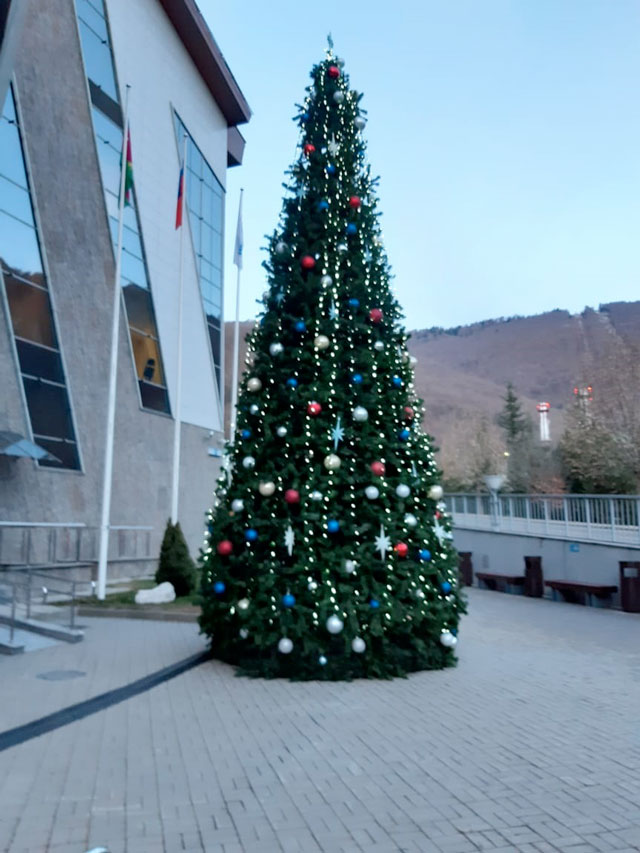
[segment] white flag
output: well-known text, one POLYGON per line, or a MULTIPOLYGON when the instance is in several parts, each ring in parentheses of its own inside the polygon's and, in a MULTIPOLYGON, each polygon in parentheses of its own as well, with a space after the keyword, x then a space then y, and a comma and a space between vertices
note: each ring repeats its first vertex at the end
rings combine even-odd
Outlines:
POLYGON ((243 249, 243 236, 242 213, 242 204, 243 190, 241 190, 238 215, 237 227, 235 243, 233 263, 240 269, 242 269, 243 249))

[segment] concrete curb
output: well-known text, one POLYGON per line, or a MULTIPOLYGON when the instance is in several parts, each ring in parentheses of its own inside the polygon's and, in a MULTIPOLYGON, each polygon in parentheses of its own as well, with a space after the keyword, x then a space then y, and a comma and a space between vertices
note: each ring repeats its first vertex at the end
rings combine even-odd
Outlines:
POLYGON ((79 615, 85 617, 136 619, 158 621, 182 622, 197 623, 199 614, 184 613, 167 611, 141 610, 132 608, 81 607, 77 610, 79 615))

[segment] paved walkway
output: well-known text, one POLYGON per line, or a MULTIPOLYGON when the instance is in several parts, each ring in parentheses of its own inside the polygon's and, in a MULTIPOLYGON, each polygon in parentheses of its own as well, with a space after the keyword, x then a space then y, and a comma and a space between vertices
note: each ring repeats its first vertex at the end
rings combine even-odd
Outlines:
MULTIPOLYGON (((102 843, 113 853, 226 853, 286 851, 409 851, 453 853, 481 850, 524 853, 640 850, 640 616, 471 590, 469 614, 462 627, 458 669, 417 674, 405 680, 343 684, 271 682, 235 678, 229 667, 211 661, 128 701, 0 754, 0 850, 4 853, 78 853, 102 843)), ((139 657, 162 666, 200 647, 192 625, 100 621, 89 629, 84 646, 65 647, 64 666, 92 673, 80 681, 105 690, 97 674, 106 659, 110 682, 130 680, 139 657)), ((61 667, 59 646, 0 662, 1 695, 11 697, 10 716, 13 723, 23 696, 22 720, 44 712, 30 705, 60 685, 34 680, 37 672, 61 667)), ((0 708, 0 728, 6 728, 4 708, 0 708)))

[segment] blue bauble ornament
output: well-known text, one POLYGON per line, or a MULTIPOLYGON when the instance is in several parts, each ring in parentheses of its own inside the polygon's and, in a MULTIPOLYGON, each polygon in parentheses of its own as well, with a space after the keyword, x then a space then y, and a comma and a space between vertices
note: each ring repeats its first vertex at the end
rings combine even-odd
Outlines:
POLYGON ((401 387, 403 383, 402 377, 398 376, 394 376, 392 379, 392 384, 396 387, 401 387))
POLYGON ((419 552, 419 556, 420 560, 429 561, 431 558, 431 554, 430 550, 426 549, 421 549, 419 552))
POLYGON ((253 528, 248 528, 245 532, 245 539, 250 542, 256 541, 258 538, 258 531, 253 528))
POLYGON ((457 636, 458 632, 458 630, 454 628, 452 628, 451 630, 450 628, 450 633, 451 633, 455 636, 457 636))
POLYGON ((217 594, 221 594, 225 592, 226 587, 225 583, 221 581, 216 581, 214 584, 213 588, 215 593, 217 594))
POLYGON ((327 200, 323 199, 318 204, 318 210, 320 211, 324 211, 328 209, 329 208, 329 204, 327 200))
POLYGON ((352 298, 348 300, 348 304, 351 308, 356 309, 359 307, 360 303, 358 299, 356 298, 352 298))
POLYGON ((452 587, 451 583, 447 582, 443 582, 441 585, 441 589, 443 593, 447 594, 451 592, 452 588, 452 587))
POLYGON ((349 223, 346 228, 346 233, 349 235, 353 235, 357 233, 357 226, 353 223, 349 223))
POLYGON ((336 172, 336 167, 332 164, 328 164, 326 167, 326 173, 330 175, 334 175, 336 172))
POLYGON ((296 332, 300 333, 304 333, 306 330, 306 325, 304 321, 300 320, 295 323, 294 328, 296 332))
POLYGON ((376 599, 371 599, 369 603, 371 608, 374 609, 378 609, 380 605, 380 602, 376 599))
POLYGON ((295 596, 290 593, 286 593, 282 598, 282 602, 285 607, 293 607, 296 601, 295 596))
POLYGON ((308 112, 306 112, 302 114, 301 119, 302 122, 305 123, 310 120, 310 116, 308 112))
POLYGON ((339 521, 331 519, 327 523, 327 530, 331 533, 336 533, 340 530, 340 525, 339 521))
POLYGON ((356 373, 352 375, 352 382, 357 385, 362 384, 363 380, 362 374, 356 373))
POLYGON ((407 441, 408 440, 410 436, 410 432, 408 429, 404 428, 398 434, 398 436, 399 440, 403 441, 407 441))
POLYGON ((298 386, 298 382, 296 378, 294 377, 290 377, 287 381, 287 386, 291 388, 295 388, 298 386))
POLYGON ((249 439, 251 436, 251 430, 249 429, 243 429, 241 432, 241 437, 244 439, 249 439))

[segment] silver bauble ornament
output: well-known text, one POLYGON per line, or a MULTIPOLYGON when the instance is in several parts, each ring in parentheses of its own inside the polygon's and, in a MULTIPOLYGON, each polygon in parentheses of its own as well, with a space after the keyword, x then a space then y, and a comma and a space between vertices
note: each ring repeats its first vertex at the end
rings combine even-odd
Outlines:
POLYGON ((283 426, 279 426, 276 430, 276 433, 278 437, 285 437, 287 434, 287 428, 283 426))
POLYGON ((337 90, 333 95, 333 99, 335 103, 340 104, 344 101, 345 96, 343 92, 341 90, 337 90))
POLYGON ((345 64, 345 60, 341 58, 336 58, 335 62, 338 67, 342 69, 343 68, 345 64))
POLYGON ((254 393, 260 391, 262 387, 262 383, 260 379, 256 377, 250 377, 247 382, 247 388, 249 391, 254 393))
POLYGON ((322 493, 317 490, 315 490, 311 492, 309 496, 312 501, 321 501, 323 497, 322 493))
POLYGON ((370 500, 374 500, 378 498, 380 493, 378 487, 371 485, 365 488, 365 493, 366 497, 370 500))
POLYGON ((442 645, 448 648, 452 648, 456 646, 457 642, 457 638, 449 631, 442 632, 440 637, 440 641, 442 645))
POLYGON ((396 495, 400 498, 407 498, 410 494, 410 487, 405 484, 401 484, 396 487, 396 495))
POLYGON ((419 589, 418 589, 415 594, 417 599, 423 599, 425 598, 425 594, 423 590, 419 589))
POLYGON ((249 606, 249 600, 246 598, 242 598, 244 599, 239 600, 237 604, 239 610, 246 610, 249 606))
POLYGON ((324 465, 327 470, 332 471, 336 471, 340 468, 341 464, 340 457, 335 454, 328 454, 324 460, 324 465))
POLYGON ((428 494, 429 498, 437 501, 441 499, 444 493, 442 486, 438 485, 434 485, 430 487, 428 494))
POLYGON ((327 664, 327 660, 326 656, 322 655, 320 655, 318 659, 318 662, 320 666, 324 666, 327 664))
POLYGON ((341 243, 336 246, 338 252, 342 253, 346 253, 348 251, 348 247, 345 243, 341 243))
POLYGON ((312 592, 316 591, 316 590, 318 586, 317 582, 311 580, 308 584, 308 590, 312 592))
POLYGON ((360 654, 364 652, 366 648, 366 644, 364 640, 359 637, 355 637, 351 644, 353 652, 360 654))
POLYGON ((233 512, 242 512, 244 509, 244 501, 241 499, 234 499, 231 504, 231 508, 233 512))
POLYGON ((239 632, 239 634, 242 639, 246 639, 249 635, 249 631, 245 628, 241 628, 239 632))
POLYGON ((325 335, 318 335, 314 340, 314 348, 317 350, 324 350, 328 348, 330 344, 329 338, 325 335))
POLYGON ((284 348, 282 343, 276 341, 271 344, 269 348, 270 355, 275 357, 283 352, 284 348))
POLYGON ((385 349, 384 344, 382 341, 376 341, 374 344, 374 349, 379 352, 381 352, 385 349))
POLYGON ((250 456, 245 456, 242 461, 242 464, 245 469, 252 469, 255 467, 256 461, 254 457, 250 456))
POLYGON ((326 623, 326 627, 329 632, 330 633, 335 635, 340 633, 344 627, 344 623, 338 616, 334 614, 328 618, 326 623))
POLYGON ((418 360, 415 356, 410 356, 409 360, 411 365, 414 366, 417 364, 418 360))
POLYGON ((366 124, 366 119, 362 116, 358 115, 354 120, 354 124, 355 126, 358 130, 362 130, 365 128, 366 124))
POLYGON ((275 491, 275 484, 271 481, 261 481, 259 484, 258 489, 261 495, 266 496, 271 496, 275 491))
POLYGON ((289 250, 288 245, 283 241, 278 241, 275 246, 275 251, 277 255, 281 257, 287 254, 289 250))
POLYGON ((417 525, 418 521, 415 515, 411 514, 412 513, 407 513, 404 517, 404 523, 409 527, 414 527, 417 525))
POLYGON ((293 647, 293 642, 288 637, 284 637, 279 640, 278 645, 278 651, 283 654, 288 654, 292 651, 293 647))
POLYGON ((259 407, 256 403, 252 404, 251 405, 249 409, 250 414, 255 415, 259 413, 259 407))
POLYGON ((353 573, 355 570, 357 565, 355 561, 348 559, 349 560, 345 560, 344 567, 346 572, 349 574, 353 573))
POLYGON ((323 275, 320 281, 321 287, 326 288, 332 285, 333 281, 332 277, 329 275, 323 275))
POLYGON ((357 422, 364 422, 368 420, 369 415, 367 409, 361 406, 357 406, 353 411, 353 419, 357 422))

